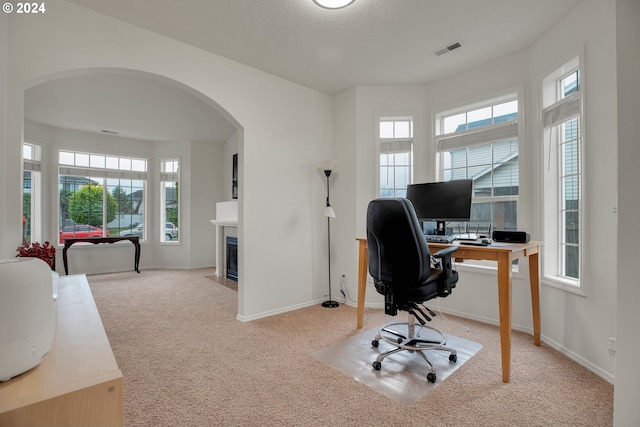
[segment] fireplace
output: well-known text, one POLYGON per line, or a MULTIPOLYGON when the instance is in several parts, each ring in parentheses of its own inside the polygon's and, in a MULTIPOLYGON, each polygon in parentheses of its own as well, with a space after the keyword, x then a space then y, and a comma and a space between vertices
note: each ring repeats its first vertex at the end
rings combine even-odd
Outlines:
POLYGON ((226 277, 231 280, 238 281, 238 258, 237 249, 238 245, 237 241, 237 237, 226 236, 226 277))

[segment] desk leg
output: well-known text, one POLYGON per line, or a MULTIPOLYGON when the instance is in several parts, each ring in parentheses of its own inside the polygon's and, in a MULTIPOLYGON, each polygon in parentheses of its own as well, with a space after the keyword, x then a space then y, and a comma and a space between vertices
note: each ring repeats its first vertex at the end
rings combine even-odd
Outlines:
POLYGON ((537 252, 528 257, 529 265, 529 275, 531 291, 533 321, 534 343, 536 346, 540 346, 540 335, 541 329, 540 312, 539 289, 539 269, 538 267, 539 257, 537 252))
POLYGON ((359 253, 358 276, 358 285, 357 308, 357 329, 361 329, 363 327, 364 307, 366 288, 366 281, 368 266, 368 250, 366 241, 360 240, 359 243, 359 253))
POLYGON ((511 261, 508 253, 498 255, 498 289, 500 328, 502 366, 502 377, 504 383, 510 383, 511 342, 511 328, 512 320, 511 316, 512 292, 512 276, 511 261))

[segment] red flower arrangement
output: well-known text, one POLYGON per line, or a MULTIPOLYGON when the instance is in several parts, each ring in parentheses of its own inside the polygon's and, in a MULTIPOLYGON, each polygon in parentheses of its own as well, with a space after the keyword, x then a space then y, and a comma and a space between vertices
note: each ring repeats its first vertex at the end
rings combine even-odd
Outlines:
POLYGON ((17 248, 18 253, 15 257, 33 257, 38 258, 44 261, 53 269, 55 268, 55 259, 56 249, 54 245, 51 245, 49 241, 46 241, 43 246, 38 242, 26 243, 28 242, 23 242, 22 245, 17 248))

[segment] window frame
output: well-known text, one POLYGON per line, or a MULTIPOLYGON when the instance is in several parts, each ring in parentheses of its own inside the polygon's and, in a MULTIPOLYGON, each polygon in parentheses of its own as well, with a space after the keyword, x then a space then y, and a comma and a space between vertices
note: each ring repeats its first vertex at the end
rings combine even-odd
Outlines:
POLYGON ((43 207, 42 153, 43 147, 39 144, 24 140, 22 146, 22 158, 23 164, 21 177, 22 191, 22 198, 23 228, 22 239, 28 242, 41 242, 43 237, 43 207), (30 202, 30 218, 25 218, 24 214, 25 210, 24 202, 25 186, 24 178, 25 172, 31 173, 30 202), (31 147, 32 156, 25 157, 25 147, 31 147), (26 240, 26 232, 25 227, 28 222, 30 226, 29 240, 26 240))
POLYGON ((589 236, 586 232, 587 216, 586 205, 588 207, 586 143, 587 139, 586 128, 587 121, 585 108, 586 84, 584 61, 584 50, 581 48, 558 66, 540 78, 540 108, 541 116, 539 128, 540 153, 543 160, 543 173, 541 179, 542 202, 540 206, 541 228, 543 238, 545 242, 545 250, 541 259, 541 283, 571 293, 585 297, 587 296, 588 283, 585 273, 586 262, 588 258, 589 236), (579 119, 578 135, 579 143, 579 198, 578 221, 579 225, 578 242, 579 257, 578 278, 572 278, 562 274, 564 253, 561 247, 565 240, 559 236, 563 229, 562 219, 563 191, 561 187, 562 182, 561 146, 558 142, 561 136, 561 126, 577 118, 579 119), (578 108, 579 112, 566 120, 546 126, 545 120, 551 122, 549 111, 563 104, 573 103, 575 107, 564 107, 573 109, 578 108), (579 74, 578 91, 561 98, 559 81, 577 70, 579 74))
POLYGON ((160 173, 159 186, 159 205, 160 213, 159 228, 160 236, 159 240, 160 244, 177 245, 181 245, 180 233, 179 235, 181 213, 179 192, 178 191, 180 181, 181 161, 181 157, 166 157, 160 159, 159 166, 160 173), (166 198, 165 183, 177 183, 176 192, 177 223, 167 220, 166 203, 166 198), (172 222, 178 232, 177 237, 170 240, 166 240, 166 223, 172 222), (178 170, 167 171, 166 166, 168 162, 175 162, 178 170))
MULTIPOLYGON (((376 179, 377 197, 402 197, 406 196, 406 185, 404 188, 404 195, 402 195, 402 188, 395 185, 395 173, 396 165, 390 166, 382 164, 381 158, 383 154, 400 154, 407 153, 409 157, 408 164, 408 180, 407 185, 413 183, 414 179, 414 130, 415 122, 412 115, 400 114, 386 114, 384 115, 379 115, 376 120, 376 179), (383 190, 381 184, 383 167, 388 170, 389 168, 393 169, 394 184, 391 190, 393 194, 387 195, 382 194, 383 190), (383 137, 381 134, 381 127, 383 122, 390 122, 394 123, 392 133, 393 137, 383 137), (408 136, 396 136, 396 123, 401 123, 408 122, 408 136)), ((398 167, 406 167, 407 165, 398 165, 398 167)))
MULTIPOLYGON (((149 178, 148 173, 149 159, 136 156, 124 156, 119 154, 87 152, 64 148, 60 148, 57 152, 57 170, 58 182, 56 195, 57 201, 57 234, 66 226, 62 223, 62 216, 60 195, 61 177, 68 176, 99 180, 103 191, 103 215, 101 227, 103 231, 103 237, 108 230, 107 211, 106 205, 108 197, 104 197, 107 194, 111 194, 108 189, 112 186, 108 181, 112 179, 121 180, 142 181, 141 187, 143 192, 142 209, 142 217, 143 231, 148 222, 147 207, 149 178), (92 158, 104 158, 104 164, 99 166, 91 166, 92 158), (73 154, 74 162, 60 161, 64 152, 66 155, 73 154), (109 167, 109 160, 118 159, 118 168, 109 167), (122 162, 125 166, 121 167, 122 162)), ((142 242, 147 240, 146 229, 140 239, 142 242)), ((56 244, 60 246, 64 245, 57 235, 56 244)), ((124 231, 119 228, 118 233, 124 231)), ((79 191, 81 187, 74 191, 79 191)), ((118 237, 114 235, 109 237, 118 237)))
MULTIPOLYGON (((470 100, 437 112, 433 113, 433 145, 435 173, 435 180, 444 181, 444 150, 440 148, 439 140, 456 135, 460 135, 471 138, 479 132, 490 131, 497 135, 517 133, 518 147, 518 194, 507 196, 497 196, 474 198, 471 203, 491 203, 503 201, 516 201, 516 230, 526 229, 528 223, 526 214, 527 194, 526 174, 525 141, 524 123, 525 111, 524 86, 517 86, 470 100), (457 132, 444 133, 444 119, 453 115, 498 105, 510 101, 516 101, 518 112, 517 118, 503 122, 494 123, 484 126, 457 132)), ((458 264, 457 268, 477 272, 498 270, 494 261, 476 261, 470 260, 462 264, 458 264)), ((526 272, 520 271, 518 260, 513 263, 512 271, 516 277, 524 277, 526 272)), ((465 146, 482 145, 499 142, 505 139, 497 139, 482 143, 470 143, 465 146)))
POLYGON ((523 87, 517 87, 491 95, 484 96, 481 100, 477 100, 438 112, 434 114, 434 144, 436 181, 444 181, 445 177, 444 153, 450 149, 441 148, 443 139, 460 136, 462 141, 469 139, 468 143, 458 143, 454 147, 463 148, 493 144, 508 140, 504 135, 516 135, 518 142, 518 194, 501 196, 492 195, 487 197, 474 198, 472 203, 492 203, 504 201, 516 201, 517 205, 516 216, 516 229, 523 229, 526 224, 526 197, 522 197, 526 192, 525 168, 524 153, 525 153, 523 124, 524 110, 523 87), (496 106, 509 101, 517 101, 518 117, 515 119, 457 132, 444 133, 444 120, 448 117, 492 106, 496 106), (479 139, 475 142, 473 138, 478 135, 479 139))

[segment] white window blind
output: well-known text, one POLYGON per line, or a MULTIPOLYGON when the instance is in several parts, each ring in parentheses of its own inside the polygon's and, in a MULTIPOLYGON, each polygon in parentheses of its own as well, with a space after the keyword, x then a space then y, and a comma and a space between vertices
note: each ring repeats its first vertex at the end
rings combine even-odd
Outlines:
POLYGON ((543 110, 543 126, 546 128, 555 126, 577 117, 581 114, 582 107, 580 91, 564 98, 548 107, 543 110))
POLYGON ((457 149, 486 144, 498 141, 513 139, 518 137, 518 127, 517 120, 512 120, 507 122, 484 126, 480 129, 476 130, 463 131, 437 137, 437 151, 449 151, 457 149))
POLYGON ((80 168, 76 167, 60 166, 59 171, 60 175, 87 176, 105 178, 107 178, 141 180, 147 180, 147 172, 130 171, 122 170, 114 170, 91 168, 80 168))
POLYGON ((161 181, 179 181, 179 173, 177 172, 161 172, 160 177, 161 181))
POLYGON ((406 153, 412 151, 412 140, 395 140, 391 141, 380 141, 380 152, 388 154, 401 153, 406 153))
POLYGON ((33 160, 23 159, 23 167, 25 171, 41 172, 41 165, 39 161, 35 160, 33 160))

